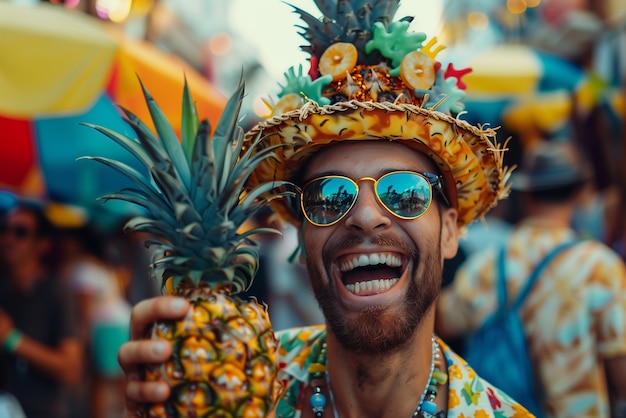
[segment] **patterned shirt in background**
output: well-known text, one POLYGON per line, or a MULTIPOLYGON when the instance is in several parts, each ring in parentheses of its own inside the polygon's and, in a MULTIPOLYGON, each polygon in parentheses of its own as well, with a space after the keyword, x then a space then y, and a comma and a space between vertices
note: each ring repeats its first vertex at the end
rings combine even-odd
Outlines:
MULTIPOLYGON (((609 417, 609 401, 601 359, 626 355, 626 268, 619 256, 598 241, 582 241, 557 256, 546 268, 527 298, 520 311, 526 334, 532 361, 546 397, 543 408, 546 415, 553 418, 580 417, 609 417)), ((472 256, 459 269, 452 284, 440 298, 439 313, 447 327, 459 335, 475 330, 497 306, 495 287, 497 249, 490 249, 472 256)), ((550 250, 562 242, 576 239, 573 230, 532 226, 532 221, 524 221, 514 229, 509 241, 507 255, 507 292, 511 301, 515 297, 533 269, 550 250)))
MULTIPOLYGON (((454 418, 485 418, 494 417, 499 418, 512 417, 517 418, 532 417, 532 415, 508 396, 478 377, 474 371, 466 365, 466 362, 453 352, 442 341, 438 340, 444 354, 448 368, 449 382, 448 411, 447 417, 454 418)), ((326 338, 326 329, 322 326, 298 328, 276 332, 280 343, 279 359, 284 367, 281 378, 286 382, 286 393, 277 406, 276 418, 301 418, 305 392, 309 385, 308 365, 317 359, 321 348, 326 338)))

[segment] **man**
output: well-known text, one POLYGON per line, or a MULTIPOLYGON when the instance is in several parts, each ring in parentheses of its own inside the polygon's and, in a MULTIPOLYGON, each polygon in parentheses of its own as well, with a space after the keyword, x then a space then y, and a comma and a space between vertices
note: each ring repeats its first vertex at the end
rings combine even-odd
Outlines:
MULTIPOLYGON (((541 407, 546 417, 624 417, 626 401, 626 328, 622 319, 626 317, 626 268, 617 255, 598 241, 584 240, 558 254, 546 267, 521 306, 520 315, 524 327, 531 362, 535 367, 536 386, 541 388, 544 398, 541 407)), ((573 144, 566 140, 551 140, 540 143, 526 154, 522 170, 513 174, 513 188, 521 192, 525 216, 516 226, 506 246, 506 281, 508 300, 513 301, 533 270, 552 249, 567 241, 577 239, 575 231, 571 227, 572 218, 590 176, 585 163, 573 144)), ((438 332, 443 338, 467 336, 477 329, 498 304, 495 287, 498 248, 476 253, 459 270, 452 286, 444 291, 439 301, 438 332)))
MULTIPOLYGON (((278 417, 430 417, 435 416, 522 417, 531 415, 520 405, 475 375, 441 340, 434 336, 435 304, 440 291, 443 262, 456 254, 459 230, 484 214, 507 194, 501 148, 490 140, 496 133, 471 126, 455 117, 461 109, 460 71, 436 62, 436 38, 425 44, 426 34, 406 32, 409 19, 389 25, 398 5, 394 1, 363 4, 362 9, 347 11, 348 3, 325 4, 323 22, 296 7, 308 26, 303 34, 308 41, 312 67, 308 74, 291 69, 279 99, 272 108, 273 117, 252 128, 246 137, 250 144, 260 135, 262 147, 278 145, 275 158, 264 160, 252 175, 250 186, 275 180, 289 180, 299 188, 298 199, 273 201, 275 212, 298 228, 301 248, 314 294, 325 316, 326 325, 279 332, 281 375, 287 386, 274 414, 278 417)), ((128 377, 127 404, 129 415, 140 412, 139 403, 166 400, 170 390, 164 382, 143 382, 138 378, 141 363, 163 361, 171 354, 171 346, 165 342, 141 340, 147 326, 157 318, 181 318, 188 304, 177 298, 163 297, 140 302, 133 311, 130 342, 123 346, 118 357, 128 377)))
POLYGON ((45 259, 51 249, 52 227, 39 207, 29 204, 18 204, 7 216, 0 233, 0 260, 5 272, 0 280, 0 340, 2 347, 0 354, 0 384, 17 398, 29 418, 45 417, 50 418, 68 417, 67 404, 64 394, 68 386, 78 382, 82 369, 82 345, 80 341, 74 300, 70 291, 52 274, 45 259))
MULTIPOLYGON (((439 341, 445 351, 431 350, 431 339, 434 323, 434 304, 439 291, 443 258, 454 256, 457 245, 457 211, 435 201, 417 220, 400 220, 378 203, 371 181, 361 181, 358 200, 337 224, 325 227, 306 224, 303 233, 308 272, 317 298, 325 314, 328 326, 326 341, 328 375, 331 379, 333 406, 339 416, 410 417, 414 413, 426 384, 433 355, 439 368, 450 372, 450 388, 443 386, 437 391, 436 409, 443 417, 446 410, 458 409, 466 414, 479 413, 526 416, 523 408, 513 403, 481 379, 474 379, 471 371, 439 341), (385 280, 385 288, 356 290, 353 283, 367 283, 385 280), (354 260, 371 265, 371 269, 349 271, 354 260), (376 258, 387 257, 386 265, 374 266, 376 258), (491 407, 492 400, 499 406, 491 407)), ((378 178, 389 170, 391 160, 394 170, 436 172, 435 164, 424 155, 401 144, 385 141, 348 141, 319 150, 307 164, 304 176, 311 179, 329 173, 356 179, 367 177, 378 178)), ((289 389, 283 400, 286 405, 279 405, 279 411, 302 410, 302 416, 313 416, 307 398, 301 406, 296 405, 303 384, 309 398, 307 367, 295 367, 304 348, 319 353, 322 330, 313 328, 282 334, 281 344, 289 352, 281 359, 292 366, 289 389), (299 373, 305 373, 306 378, 298 382, 299 373)), ((158 399, 150 391, 167 389, 152 383, 138 384, 129 366, 143 353, 143 361, 164 361, 172 350, 161 343, 141 341, 129 344, 120 351, 120 360, 132 378, 127 391, 130 398, 138 401, 158 399)), ((171 307, 186 307, 185 302, 167 297, 139 303, 134 311, 133 336, 143 335, 144 327, 157 317, 176 317, 178 312, 171 307)))

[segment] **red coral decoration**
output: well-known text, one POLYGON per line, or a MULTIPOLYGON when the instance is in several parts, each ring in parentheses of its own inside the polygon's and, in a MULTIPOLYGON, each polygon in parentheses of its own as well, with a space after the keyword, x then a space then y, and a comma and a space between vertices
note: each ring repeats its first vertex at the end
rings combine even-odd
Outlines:
POLYGON ((460 89, 465 90, 467 86, 462 80, 462 77, 472 71, 470 67, 462 69, 455 69, 453 64, 449 63, 444 74, 444 78, 455 77, 457 78, 457 87, 460 89))
POLYGON ((312 80, 316 80, 319 76, 319 72, 318 68, 319 58, 315 56, 311 56, 309 60, 311 65, 309 71, 309 75, 312 80))

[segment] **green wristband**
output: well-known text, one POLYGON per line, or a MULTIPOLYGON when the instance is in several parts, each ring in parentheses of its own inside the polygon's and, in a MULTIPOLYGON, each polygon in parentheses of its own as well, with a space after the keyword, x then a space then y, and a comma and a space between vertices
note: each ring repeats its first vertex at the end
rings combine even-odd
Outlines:
POLYGON ((2 343, 3 349, 10 353, 14 353, 17 347, 23 339, 23 333, 16 329, 13 329, 6 335, 2 343))

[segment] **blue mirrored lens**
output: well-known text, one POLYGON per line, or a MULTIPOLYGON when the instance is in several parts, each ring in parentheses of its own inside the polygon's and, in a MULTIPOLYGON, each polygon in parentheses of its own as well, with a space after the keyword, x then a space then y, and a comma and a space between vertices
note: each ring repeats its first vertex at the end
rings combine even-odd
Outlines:
POLYGON ((376 191, 381 202, 390 211, 400 217, 405 218, 414 218, 419 216, 427 210, 430 204, 431 198, 431 187, 429 182, 422 176, 416 173, 406 172, 395 172, 381 177, 378 181, 376 191))
POLYGON ((335 222, 348 212, 352 206, 356 198, 357 188, 356 184, 347 178, 339 177, 326 177, 314 181, 305 186, 303 190, 302 203, 302 208, 310 221, 316 224, 327 225, 335 222))

